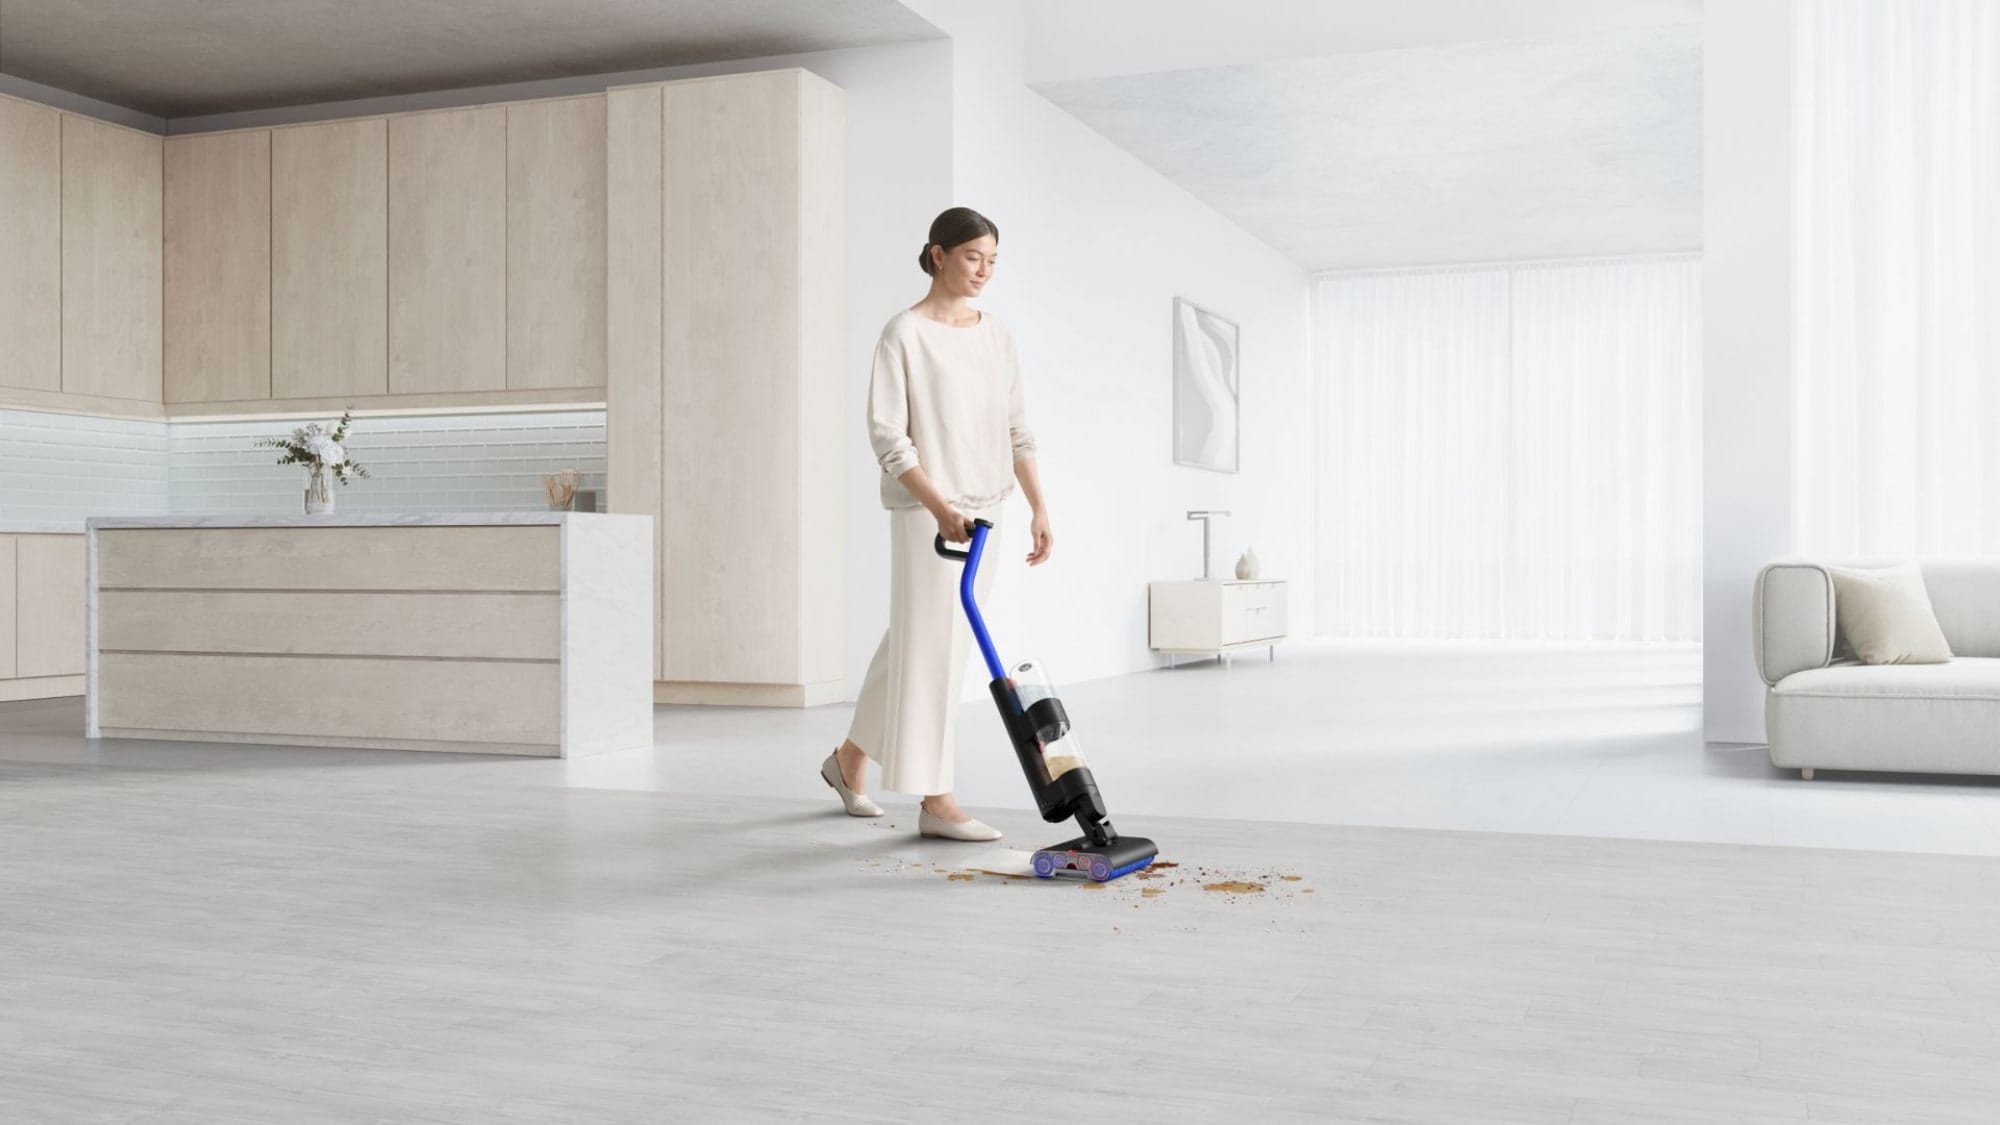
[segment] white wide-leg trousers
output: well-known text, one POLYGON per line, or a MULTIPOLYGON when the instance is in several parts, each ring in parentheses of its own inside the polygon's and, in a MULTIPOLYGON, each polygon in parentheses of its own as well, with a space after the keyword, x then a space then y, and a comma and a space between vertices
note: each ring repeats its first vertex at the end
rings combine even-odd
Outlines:
MULTIPOLYGON (((847 737, 881 767, 881 788, 894 792, 927 795, 951 792, 954 784, 955 730, 961 687, 975 642, 958 597, 963 564, 935 554, 936 520, 927 509, 890 508, 891 564, 890 624, 868 667, 847 737)), ((974 585, 983 611, 997 565, 1000 506, 964 512, 968 519, 982 518, 994 523, 974 585)))

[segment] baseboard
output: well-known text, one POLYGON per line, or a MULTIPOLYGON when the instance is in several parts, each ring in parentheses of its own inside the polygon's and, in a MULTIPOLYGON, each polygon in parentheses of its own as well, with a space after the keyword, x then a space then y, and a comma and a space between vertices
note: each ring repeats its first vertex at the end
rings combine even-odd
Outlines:
POLYGON ((691 682, 654 682, 654 701, 661 704, 688 705, 800 708, 819 706, 844 701, 846 682, 837 680, 807 685, 691 682))
POLYGON ((110 727, 100 727, 99 738, 135 739, 353 749, 378 749, 544 757, 559 757, 559 747, 551 745, 486 742, 461 742, 323 735, 262 734, 110 727))
POLYGON ((22 679, 0 680, 0 702, 79 696, 85 695, 85 675, 68 676, 37 677, 22 679))

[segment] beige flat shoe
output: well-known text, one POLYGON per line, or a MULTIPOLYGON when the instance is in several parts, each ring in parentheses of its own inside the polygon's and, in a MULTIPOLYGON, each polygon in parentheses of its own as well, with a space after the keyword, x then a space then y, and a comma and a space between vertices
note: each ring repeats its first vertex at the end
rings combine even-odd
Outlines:
POLYGON ((884 815, 884 810, 866 795, 852 791, 845 784, 838 764, 836 751, 823 763, 820 773, 823 780, 839 795, 848 815, 856 817, 878 817, 884 815))
POLYGON ((989 842, 1002 839, 1003 833, 975 819, 955 822, 945 820, 920 809, 918 821, 920 835, 924 837, 972 842, 989 842))

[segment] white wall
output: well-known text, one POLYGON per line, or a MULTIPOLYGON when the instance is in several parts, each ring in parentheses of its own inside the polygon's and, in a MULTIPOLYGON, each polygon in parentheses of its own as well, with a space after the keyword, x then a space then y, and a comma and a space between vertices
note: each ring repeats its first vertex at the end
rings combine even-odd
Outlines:
MULTIPOLYGON (((954 36, 954 200, 990 215, 1002 230, 1001 267, 981 303, 1011 325, 1021 346, 1030 420, 1037 433, 1057 545, 1051 563, 1025 568, 1027 509, 1018 497, 1009 513, 991 619, 1003 659, 1040 656, 1060 682, 1076 682, 1163 665, 1147 648, 1146 581, 1199 575, 1200 526, 1184 519, 1188 508, 1221 508, 1235 513, 1215 526, 1214 572, 1226 573, 1245 546, 1254 544, 1267 576, 1289 578, 1293 635, 1310 633, 1313 529, 1313 384, 1310 361, 1310 285, 1306 272, 1024 85, 1024 15, 1018 0, 999 4, 911 3, 912 7, 954 36), (1178 294, 1239 323, 1242 353, 1241 472, 1233 475, 1176 467, 1171 458, 1171 307, 1178 294)), ((896 261, 912 259, 925 231, 914 225, 893 246, 896 261)), ((879 549, 849 555, 860 574, 887 554, 879 549)), ((908 303, 920 295, 922 278, 910 261, 908 303)), ((984 692, 977 661, 968 674, 968 694, 984 692)), ((856 637, 868 631, 868 616, 851 619, 856 637)))
POLYGON ((1734 0, 1705 6, 1704 161, 1704 727, 1710 741, 1764 742, 1763 689, 1752 660, 1750 602, 1755 573, 1764 562, 1791 551, 1791 419, 1792 59, 1790 0, 1734 0))

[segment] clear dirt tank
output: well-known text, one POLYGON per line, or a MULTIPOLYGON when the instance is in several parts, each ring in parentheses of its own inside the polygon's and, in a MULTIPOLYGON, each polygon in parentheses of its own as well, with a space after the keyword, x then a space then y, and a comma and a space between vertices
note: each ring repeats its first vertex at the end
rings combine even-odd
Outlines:
MULTIPOLYGON (((1086 763, 1080 747, 1067 722, 1060 722, 1037 729, 1044 763, 1051 781, 1070 771, 1085 767, 1086 763)), ((1057 698, 1057 693, 1044 665, 1034 659, 1015 664, 1009 673, 1022 709, 1027 712, 1040 700, 1057 698)))

